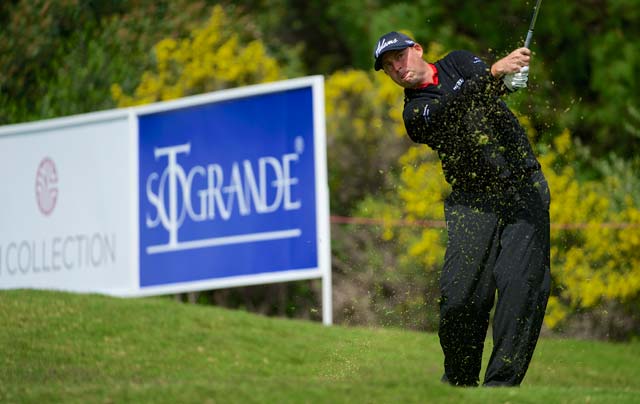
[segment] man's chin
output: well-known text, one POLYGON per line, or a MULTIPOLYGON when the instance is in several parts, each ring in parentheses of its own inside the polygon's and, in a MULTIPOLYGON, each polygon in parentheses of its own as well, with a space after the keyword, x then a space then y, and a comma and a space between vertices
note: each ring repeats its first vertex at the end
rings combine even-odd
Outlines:
POLYGON ((405 88, 411 89, 415 89, 420 87, 419 83, 412 81, 410 82, 403 82, 403 85, 401 85, 405 88))

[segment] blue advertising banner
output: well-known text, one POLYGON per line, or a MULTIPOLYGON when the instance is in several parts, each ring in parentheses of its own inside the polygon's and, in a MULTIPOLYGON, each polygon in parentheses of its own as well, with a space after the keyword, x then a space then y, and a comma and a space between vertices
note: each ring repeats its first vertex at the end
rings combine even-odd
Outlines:
POLYGON ((314 105, 312 86, 247 96, 138 115, 139 201, 139 288, 189 282, 288 271, 300 271, 319 268, 316 168, 314 134, 314 105))

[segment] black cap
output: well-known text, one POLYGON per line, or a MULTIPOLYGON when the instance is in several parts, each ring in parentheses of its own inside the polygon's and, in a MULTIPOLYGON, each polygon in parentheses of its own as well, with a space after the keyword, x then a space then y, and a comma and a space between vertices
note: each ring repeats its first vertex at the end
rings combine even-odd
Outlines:
POLYGON ((411 38, 404 34, 393 31, 381 36, 376 45, 374 50, 375 68, 376 71, 382 69, 382 57, 385 52, 393 50, 401 50, 414 45, 416 43, 411 38))

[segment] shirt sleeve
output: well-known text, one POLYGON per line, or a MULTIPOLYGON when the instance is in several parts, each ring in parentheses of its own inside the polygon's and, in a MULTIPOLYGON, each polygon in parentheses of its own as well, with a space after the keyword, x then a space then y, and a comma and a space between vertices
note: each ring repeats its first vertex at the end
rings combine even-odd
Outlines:
POLYGON ((486 86, 485 92, 498 97, 509 92, 503 82, 500 78, 495 78, 491 73, 491 69, 481 58, 466 50, 459 50, 451 52, 451 57, 465 80, 482 81, 486 86))

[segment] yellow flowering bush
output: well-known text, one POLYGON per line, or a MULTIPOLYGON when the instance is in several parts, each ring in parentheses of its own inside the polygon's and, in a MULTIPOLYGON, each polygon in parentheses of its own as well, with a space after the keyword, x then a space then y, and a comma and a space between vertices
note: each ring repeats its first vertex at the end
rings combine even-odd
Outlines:
MULTIPOLYGON (((400 202, 404 208, 404 217, 408 220, 418 223, 424 220, 438 221, 442 222, 444 218, 443 202, 450 191, 450 187, 445 181, 440 162, 435 153, 425 146, 417 145, 407 151, 400 159, 400 163, 403 168, 400 175, 400 185, 398 189, 398 195, 400 202)), ((444 231, 440 228, 434 226, 422 230, 420 237, 412 240, 411 244, 407 246, 407 254, 413 259, 430 271, 437 271, 442 265, 446 240, 444 231)))
POLYGON ((182 39, 166 38, 157 43, 154 48, 155 60, 155 69, 144 73, 138 86, 132 96, 125 94, 120 85, 114 83, 111 88, 112 96, 119 106, 123 107, 179 98, 185 96, 237 86, 273 81, 283 78, 276 60, 267 54, 266 48, 260 40, 255 40, 244 43, 231 27, 231 21, 220 5, 213 7, 212 15, 205 25, 192 31, 189 37, 182 39))
POLYGON ((571 164, 576 158, 570 132, 566 130, 554 139, 554 148, 545 152, 541 159, 552 194, 551 214, 552 274, 556 292, 551 296, 545 320, 547 325, 552 328, 557 327, 575 311, 585 312, 602 306, 609 308, 637 304, 640 297, 640 208, 629 194, 619 203, 614 203, 612 195, 618 194, 623 185, 618 177, 608 176, 599 181, 578 181, 575 170, 571 164))

